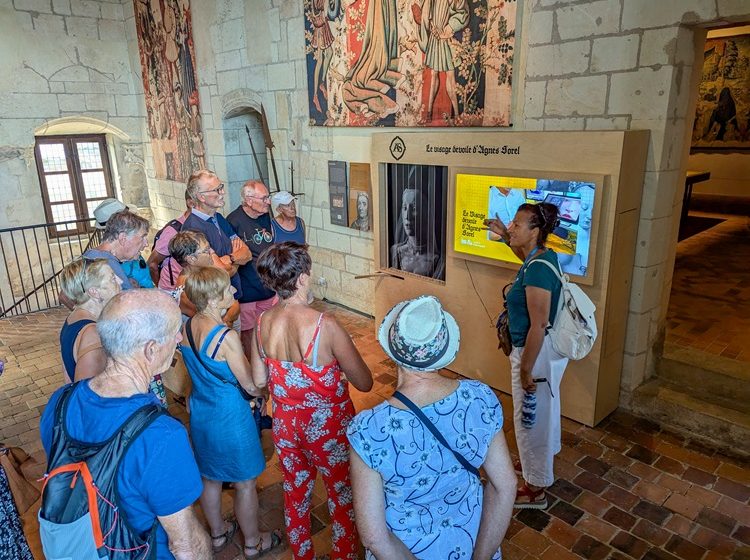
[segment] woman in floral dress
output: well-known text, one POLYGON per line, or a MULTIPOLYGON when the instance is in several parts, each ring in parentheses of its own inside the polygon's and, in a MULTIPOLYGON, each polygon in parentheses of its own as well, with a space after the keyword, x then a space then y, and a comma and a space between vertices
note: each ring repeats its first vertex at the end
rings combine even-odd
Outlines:
POLYGON ((499 559, 500 545, 510 520, 515 494, 516 480, 502 428, 503 418, 501 405, 489 387, 476 380, 459 380, 443 376, 438 371, 452 362, 458 352, 460 333, 454 318, 443 310, 437 297, 424 296, 397 304, 385 318, 379 329, 379 343, 398 366, 397 394, 373 409, 359 413, 349 426, 348 435, 351 445, 351 463, 356 522, 369 559, 499 559), (483 488, 478 470, 482 466, 488 483, 483 488))
POLYGON ((257 260, 257 270, 263 282, 278 294, 281 302, 259 316, 252 356, 253 380, 258 387, 269 385, 274 407, 273 437, 284 479, 285 518, 288 538, 295 560, 313 560, 314 554, 311 537, 311 498, 317 472, 321 473, 328 495, 328 505, 332 523, 332 559, 357 559, 357 536, 353 517, 346 430, 355 412, 347 389, 350 381, 359 391, 369 391, 372 386, 372 375, 348 335, 334 318, 311 308, 311 260, 306 246, 293 242, 285 242, 268 248, 257 260))

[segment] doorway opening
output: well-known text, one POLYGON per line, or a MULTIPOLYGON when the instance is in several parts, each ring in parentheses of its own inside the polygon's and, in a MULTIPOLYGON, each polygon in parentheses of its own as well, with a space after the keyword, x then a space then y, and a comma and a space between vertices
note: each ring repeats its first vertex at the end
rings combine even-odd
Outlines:
POLYGON ((703 64, 698 90, 690 153, 687 163, 687 178, 667 321, 665 355, 700 352, 712 357, 750 363, 750 202, 750 25, 739 25, 708 31, 703 51, 703 64))
POLYGON ((633 404, 636 412, 683 432, 686 436, 740 455, 750 457, 750 327, 750 166, 750 25, 742 24, 709 31, 704 42, 696 41, 692 99, 689 106, 695 109, 692 136, 685 136, 691 147, 686 163, 685 187, 666 322, 663 352, 658 362, 656 378, 638 388, 633 404))
POLYGON ((223 133, 227 171, 227 183, 229 198, 227 208, 236 208, 241 202, 241 186, 250 179, 257 179, 263 181, 267 186, 269 178, 267 156, 263 137, 260 114, 251 107, 240 107, 231 111, 223 120, 223 133))

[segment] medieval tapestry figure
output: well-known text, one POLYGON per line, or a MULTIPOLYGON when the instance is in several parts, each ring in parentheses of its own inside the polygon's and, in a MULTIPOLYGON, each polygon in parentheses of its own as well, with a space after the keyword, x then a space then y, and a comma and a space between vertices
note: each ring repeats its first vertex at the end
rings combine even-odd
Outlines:
POLYGON ((134 0, 135 14, 147 114, 147 120, 157 178, 184 182, 195 169, 205 168, 205 154, 196 75, 189 0, 134 0))
POLYGON ((692 135, 692 151, 734 150, 741 151, 750 149, 750 34, 707 39, 704 49, 704 59, 692 135))
POLYGON ((516 4, 514 0, 347 0, 304 0, 310 124, 328 126, 510 126, 510 112, 516 4))

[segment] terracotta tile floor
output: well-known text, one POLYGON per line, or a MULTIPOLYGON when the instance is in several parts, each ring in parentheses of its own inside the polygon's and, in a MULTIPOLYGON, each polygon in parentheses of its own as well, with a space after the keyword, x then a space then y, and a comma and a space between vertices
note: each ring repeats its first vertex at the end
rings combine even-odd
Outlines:
MULTIPOLYGON (((662 430, 658 426, 617 411, 594 430, 563 419, 563 448, 554 465, 559 479, 549 491, 550 505, 547 511, 524 511, 516 513, 502 548, 506 560, 587 558, 592 559, 750 559, 750 470, 747 465, 662 430)), ((0 356, 7 362, 6 373, 0 379, 0 441, 26 448, 43 461, 37 433, 38 417, 49 395, 60 383, 61 375, 57 336, 65 314, 59 309, 0 322, 0 356)), ((376 378, 374 390, 367 394, 351 391, 357 409, 370 408, 392 393, 395 381, 394 369, 375 341, 373 320, 329 306, 353 337, 376 378)), ((266 433, 263 437, 269 466, 258 481, 263 524, 269 529, 283 525, 281 476, 266 433)), ((330 550, 330 534, 324 494, 320 484, 315 488, 313 520, 314 538, 318 555, 330 550)), ((34 507, 23 516, 35 558, 41 559, 34 507)), ((505 413, 505 430, 511 449, 515 449, 509 396, 499 394, 505 413)), ((217 555, 218 560, 241 558, 238 544, 217 555)), ((270 559, 290 559, 292 554, 287 550, 263 556, 270 559)), ((175 402, 169 411, 185 420, 185 409, 175 402)), ((231 491, 223 493, 227 510, 231 503, 231 491)))
POLYGON ((724 218, 722 222, 680 242, 678 246, 670 302, 668 311, 666 341, 680 347, 690 347, 707 353, 745 362, 750 362, 750 217, 691 212, 690 218, 724 218))

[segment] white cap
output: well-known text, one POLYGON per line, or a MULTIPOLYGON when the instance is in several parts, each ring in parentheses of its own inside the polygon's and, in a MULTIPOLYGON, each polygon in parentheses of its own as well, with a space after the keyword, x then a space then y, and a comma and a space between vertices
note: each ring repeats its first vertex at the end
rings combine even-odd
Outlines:
POLYGON ((105 229, 107 222, 112 215, 116 213, 129 208, 122 202, 114 198, 109 198, 102 201, 95 209, 93 213, 96 222, 95 227, 98 229, 105 229))
POLYGON ((297 199, 297 197, 293 196, 290 192, 286 191, 280 191, 273 194, 271 200, 273 205, 277 205, 279 204, 286 205, 297 199))

